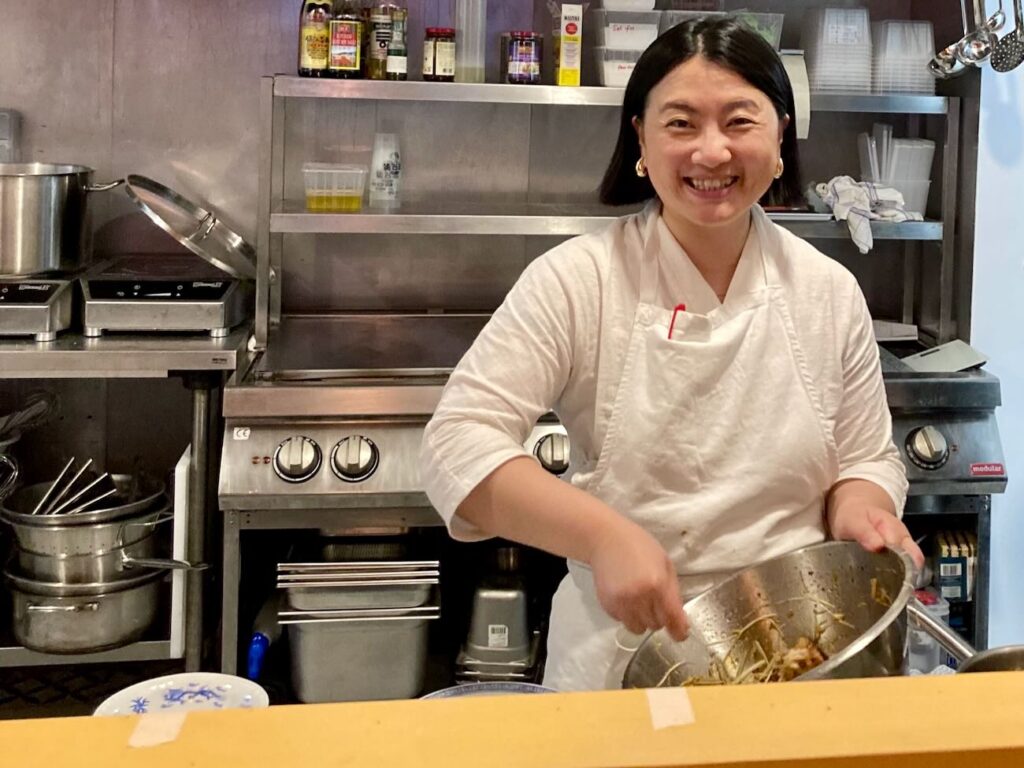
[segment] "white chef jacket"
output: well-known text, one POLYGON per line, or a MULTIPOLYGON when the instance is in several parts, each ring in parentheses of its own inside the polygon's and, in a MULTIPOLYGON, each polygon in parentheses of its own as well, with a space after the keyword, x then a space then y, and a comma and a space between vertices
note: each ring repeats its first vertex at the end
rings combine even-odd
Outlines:
MULTIPOLYGON (((594 470, 609 421, 638 302, 639 266, 647 217, 661 215, 656 201, 640 212, 617 219, 603 231, 570 239, 544 254, 529 265, 452 374, 423 439, 420 467, 426 493, 456 539, 469 541, 487 538, 480 530, 455 514, 457 507, 481 481, 509 459, 532 455, 522 446, 539 417, 554 410, 569 434, 571 449, 570 475, 577 484, 594 470)), ((832 430, 839 459, 834 481, 855 478, 866 479, 885 489, 901 514, 908 489, 905 470, 894 445, 875 339, 867 306, 855 278, 843 266, 784 229, 772 224, 778 234, 779 251, 765 254, 773 259, 811 379, 816 383, 827 427, 832 430)), ((721 305, 719 299, 661 221, 657 302, 668 310, 685 300, 688 311, 704 314, 721 305)), ((755 226, 751 227, 737 273, 759 248, 755 226)), ((765 413, 765 429, 783 415, 765 413)))

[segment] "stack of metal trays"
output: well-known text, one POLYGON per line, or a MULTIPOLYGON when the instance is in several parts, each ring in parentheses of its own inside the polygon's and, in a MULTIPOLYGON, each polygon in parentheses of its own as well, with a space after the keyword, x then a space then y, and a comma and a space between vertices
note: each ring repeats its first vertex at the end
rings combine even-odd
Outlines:
POLYGON ((426 667, 429 622, 441 617, 437 589, 440 574, 438 561, 377 561, 369 562, 295 563, 278 565, 278 588, 287 591, 279 621, 288 627, 293 687, 298 698, 305 702, 319 702, 411 698, 421 693, 426 667))
POLYGON ((470 649, 464 647, 458 655, 456 663, 456 680, 461 683, 478 682, 533 682, 540 678, 539 652, 540 632, 535 630, 532 634, 528 652, 518 658, 510 657, 503 660, 492 659, 486 660, 475 658, 470 649))
POLYGON ((456 677, 458 681, 519 682, 534 680, 538 673, 538 656, 539 634, 529 630, 527 612, 527 596, 518 578, 506 575, 494 582, 482 584, 475 592, 468 636, 456 663, 456 677))

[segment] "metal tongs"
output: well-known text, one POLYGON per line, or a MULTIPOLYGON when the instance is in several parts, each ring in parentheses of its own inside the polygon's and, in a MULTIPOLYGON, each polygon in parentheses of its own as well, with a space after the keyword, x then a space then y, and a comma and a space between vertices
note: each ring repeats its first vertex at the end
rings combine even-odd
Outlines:
POLYGON ((99 502, 117 493, 117 489, 108 473, 104 473, 94 479, 86 473, 94 461, 89 459, 67 479, 76 460, 72 457, 47 489, 31 512, 34 515, 78 514, 85 511, 99 502), (76 487, 84 482, 85 486, 76 491, 76 487))

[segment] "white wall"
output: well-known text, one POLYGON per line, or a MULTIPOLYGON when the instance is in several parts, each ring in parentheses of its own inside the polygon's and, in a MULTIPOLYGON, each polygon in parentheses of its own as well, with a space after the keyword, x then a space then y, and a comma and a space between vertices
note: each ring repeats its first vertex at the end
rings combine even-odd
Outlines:
MULTIPOLYGON (((973 299, 972 345, 990 356, 989 370, 1001 379, 1003 407, 997 411, 1010 481, 1006 495, 996 497, 993 504, 990 645, 1024 642, 1024 202, 1024 65, 1012 73, 998 74, 988 68, 983 72, 980 126, 973 299)), ((1006 28, 1012 28, 1012 13, 1006 28)))

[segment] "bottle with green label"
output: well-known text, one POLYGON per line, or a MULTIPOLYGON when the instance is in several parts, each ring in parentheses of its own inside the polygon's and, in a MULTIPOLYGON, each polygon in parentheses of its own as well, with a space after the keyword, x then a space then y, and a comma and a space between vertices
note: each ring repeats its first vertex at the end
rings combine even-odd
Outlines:
POLYGON ((400 6, 392 9, 391 18, 392 25, 391 36, 387 51, 386 76, 387 80, 406 80, 408 67, 407 32, 408 11, 400 6))
POLYGON ((298 75, 306 77, 323 77, 327 71, 330 45, 330 25, 332 14, 332 2, 318 2, 314 0, 303 0, 301 7, 299 36, 298 75))

